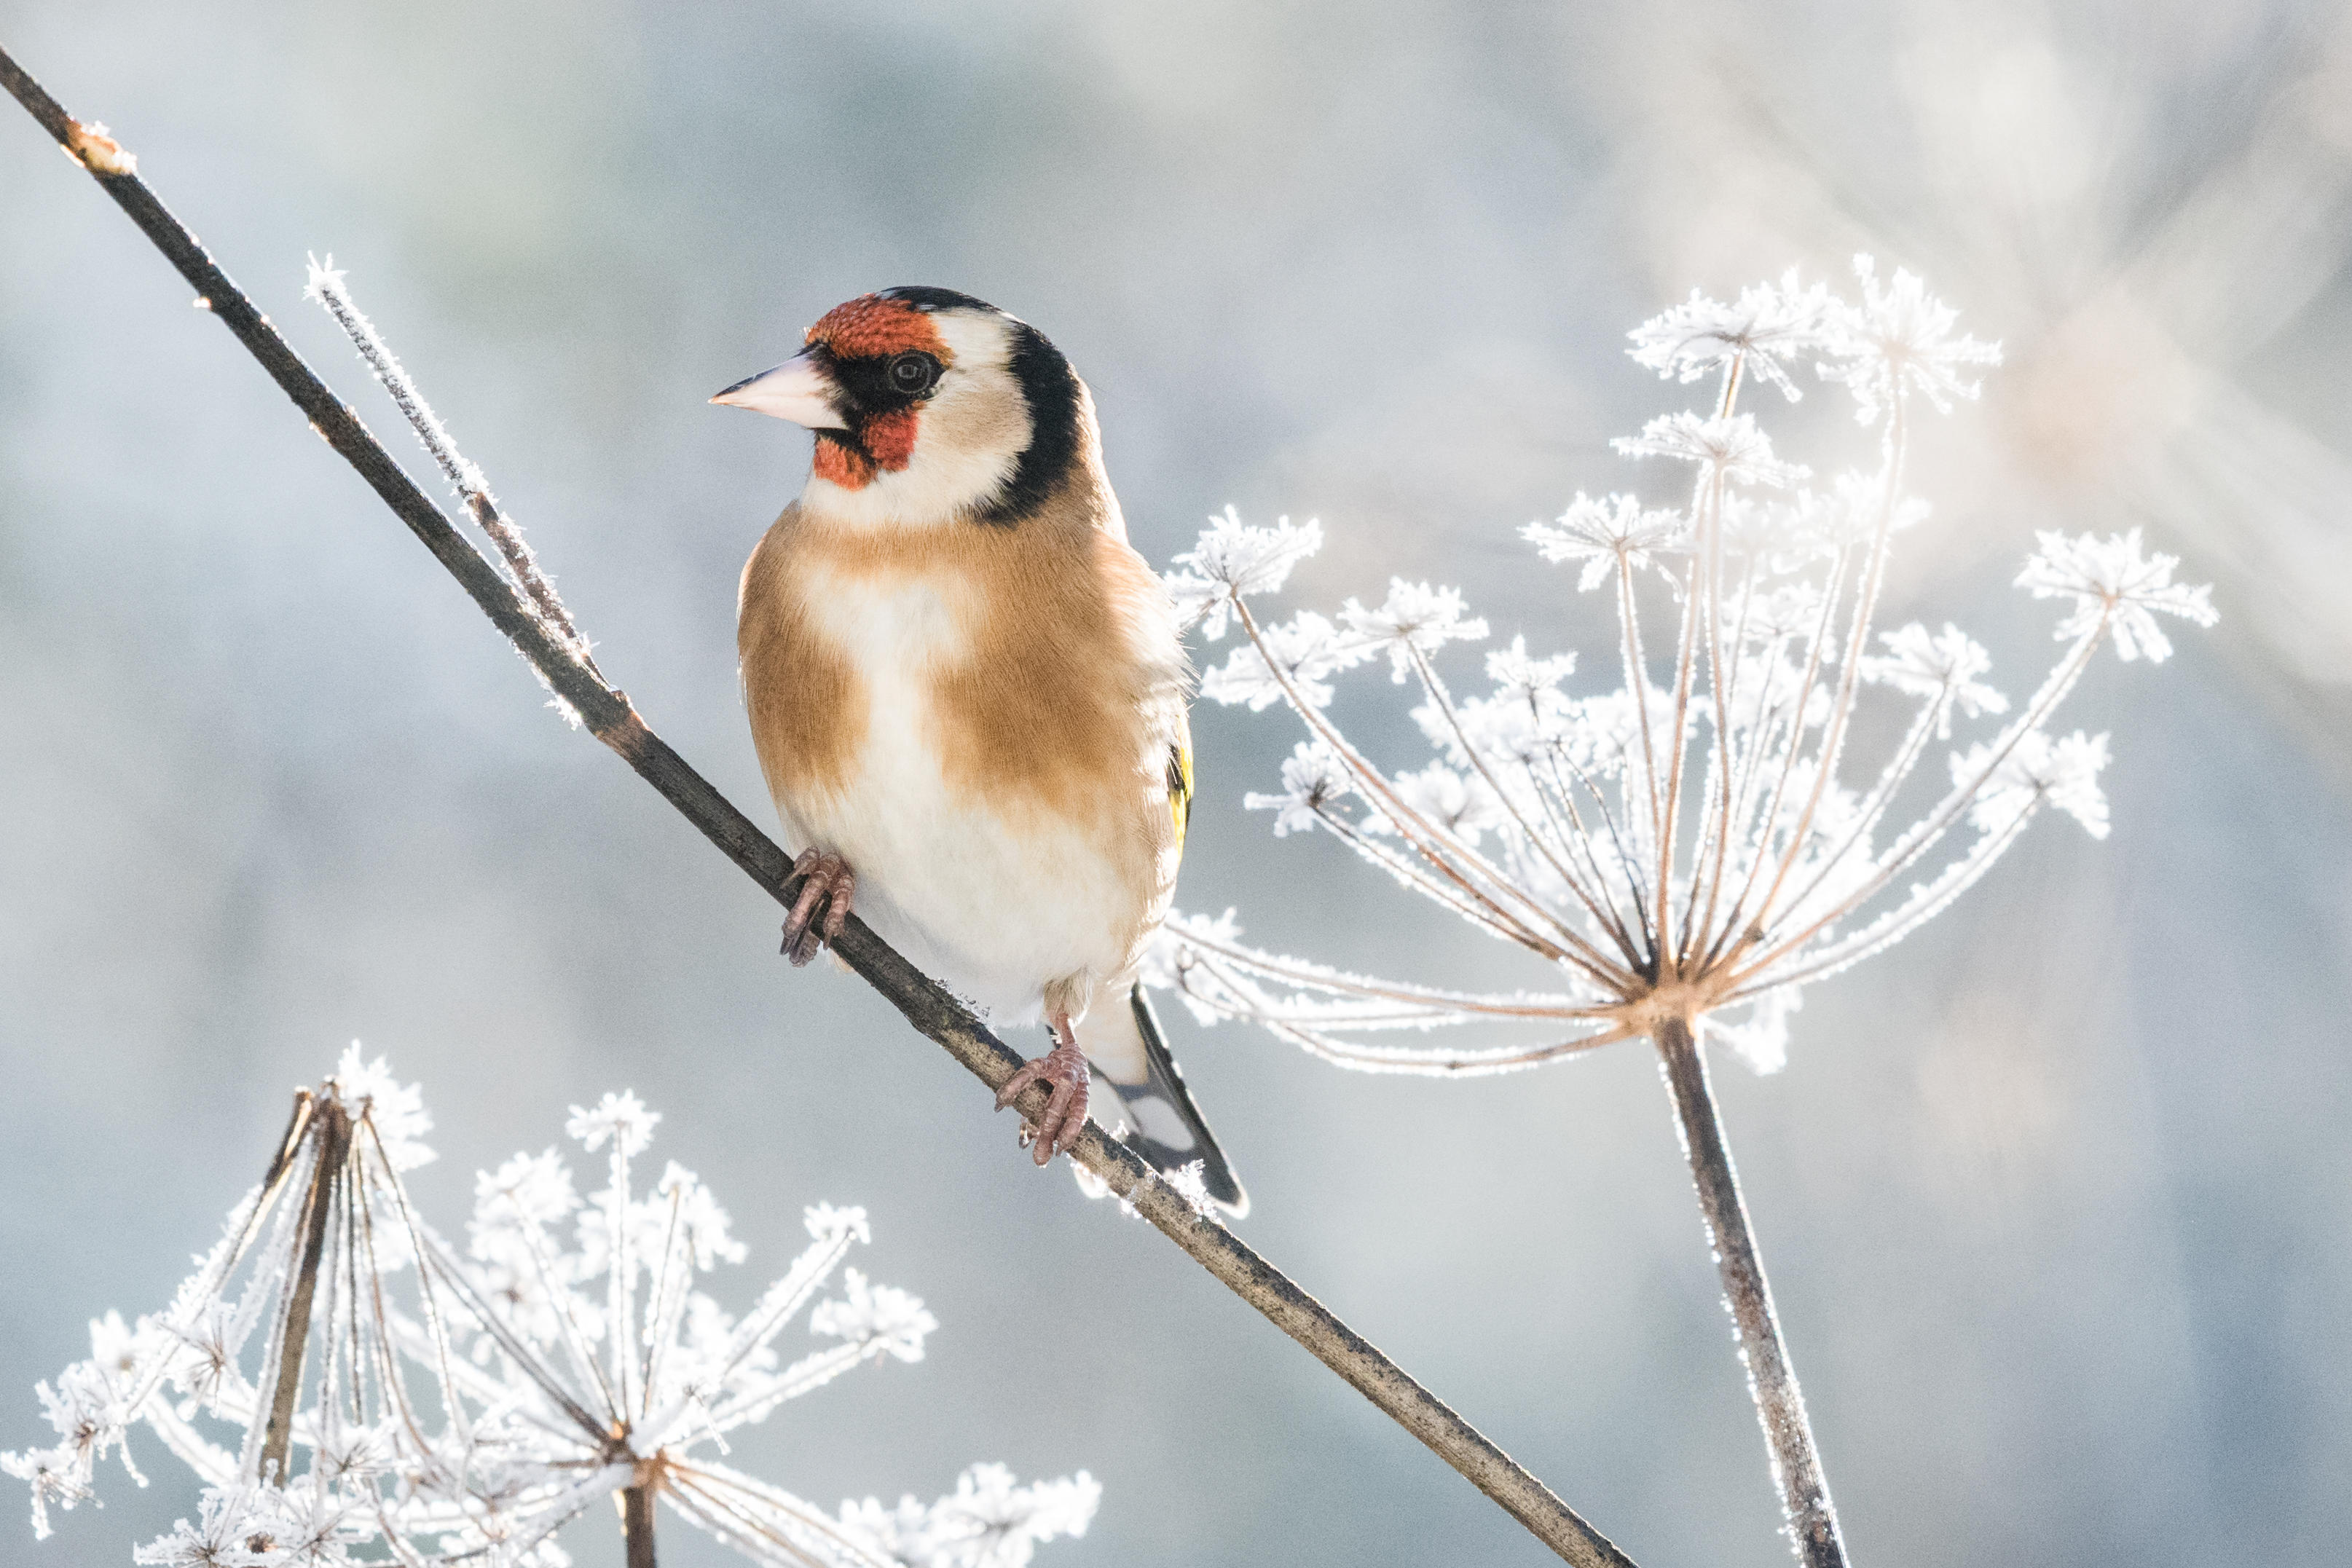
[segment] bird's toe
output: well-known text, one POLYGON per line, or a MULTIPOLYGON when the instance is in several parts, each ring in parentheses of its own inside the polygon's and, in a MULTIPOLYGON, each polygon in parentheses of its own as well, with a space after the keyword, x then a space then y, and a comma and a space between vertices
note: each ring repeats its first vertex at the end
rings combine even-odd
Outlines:
POLYGON ((1000 1110, 1011 1104, 1033 1084, 1044 1084, 1051 1090, 1047 1103, 1035 1124, 1024 1123, 1023 1142, 1031 1149, 1034 1163, 1043 1167, 1057 1154, 1069 1151, 1086 1126, 1089 1096, 1089 1071, 1085 1058, 1063 1025, 1055 1031, 1065 1038, 1047 1055, 1026 1062, 1000 1090, 996 1103, 1000 1110))
POLYGON ((794 863, 793 873, 803 879, 800 891, 783 923, 782 952, 796 967, 809 964, 825 945, 838 937, 851 912, 856 877, 839 855, 811 850, 803 852, 794 863))

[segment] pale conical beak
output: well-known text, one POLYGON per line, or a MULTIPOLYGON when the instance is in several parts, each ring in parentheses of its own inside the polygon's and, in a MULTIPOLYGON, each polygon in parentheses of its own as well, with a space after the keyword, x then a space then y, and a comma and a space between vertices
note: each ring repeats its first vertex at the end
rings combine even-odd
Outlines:
POLYGON ((834 403, 836 385, 818 362, 804 353, 723 390, 709 400, 711 403, 736 406, 791 421, 813 430, 845 430, 849 428, 834 403))

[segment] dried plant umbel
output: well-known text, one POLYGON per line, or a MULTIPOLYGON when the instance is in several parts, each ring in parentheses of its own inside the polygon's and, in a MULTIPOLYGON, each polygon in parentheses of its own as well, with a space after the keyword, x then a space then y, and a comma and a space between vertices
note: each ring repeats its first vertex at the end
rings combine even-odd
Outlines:
POLYGON ((1538 656, 1521 637, 1486 657, 1486 694, 1459 696, 1437 666, 1444 648, 1488 635, 1455 591, 1396 580, 1382 603, 1266 622, 1250 607, 1322 544, 1318 524, 1246 527, 1229 509, 1168 578, 1212 642, 1238 626, 1244 642, 1202 685, 1215 701, 1290 707, 1309 732, 1283 768, 1281 789, 1246 800, 1275 814, 1274 831, 1328 831, 1413 893, 1556 966, 1560 989, 1491 996, 1374 978, 1245 945, 1233 917, 1171 916, 1151 975, 1204 1019, 1253 1020, 1334 1064, 1364 1071, 1450 1076, 1524 1069, 1640 1036, 1658 1049, 1718 1259, 1798 1555, 1811 1564, 1844 1561, 1835 1512, 1781 1339, 1707 1081, 1703 1042, 1728 1044, 1761 1071, 1780 1066, 1802 988, 1885 949, 1950 904, 2050 806, 2105 837, 2107 737, 2056 733, 2053 717, 2105 642, 2126 662, 2170 654, 2159 615, 2211 624, 2210 590, 2174 583, 2175 559, 2146 551, 2137 532, 2104 538, 2043 533, 2017 585, 2065 604, 2058 658, 2013 716, 1982 648, 1956 626, 1879 629, 1875 618, 1894 536, 1927 512, 1903 488, 1911 421, 1919 399, 1947 412, 1999 350, 1957 331, 1954 313, 1902 270, 1885 279, 1862 256, 1853 302, 1790 277, 1722 303, 1697 296, 1634 330, 1633 355, 1664 376, 1719 385, 1712 410, 1662 415, 1618 449, 1693 465, 1687 505, 1654 508, 1628 495, 1578 498, 1559 518, 1524 530, 1543 559, 1576 566, 1580 591, 1607 591, 1614 629, 1607 683, 1580 690, 1574 651, 1538 656), (1813 489, 1738 402, 1749 381, 1800 397, 1793 371, 1807 364, 1853 392, 1859 421, 1880 431, 1877 465, 1813 489), (1384 768, 1346 737, 1328 711, 1338 674, 1380 662, 1419 699, 1412 714, 1435 756, 1418 769, 1384 768), (1383 1034, 1479 1024, 1551 1023, 1563 1032, 1544 1043, 1452 1050, 1382 1042, 1383 1034), (1864 769, 1848 747, 1857 709, 1868 701, 1903 708, 1892 751, 1864 769), (1949 787, 1931 791, 1922 768, 1959 721, 1990 734, 1948 758, 1949 787), (1672 591, 1671 632, 1644 623, 1645 577, 1672 591))
POLYGON ((465 1248, 451 1245, 415 1215, 401 1174, 431 1158, 420 1094, 352 1048, 326 1082, 300 1094, 282 1150, 167 1308, 128 1327, 114 1312, 92 1323, 93 1355, 37 1389, 58 1442, 0 1458, 0 1467, 32 1484, 35 1532, 48 1533, 48 1508, 92 1496, 95 1467, 116 1452, 131 1474, 131 1428, 143 1423, 204 1484, 200 1513, 133 1554, 158 1568, 334 1568, 363 1563, 561 1568, 555 1531, 606 1497, 618 1504, 630 1568, 652 1568, 656 1501, 760 1563, 798 1568, 1021 1568, 1040 1542, 1084 1533, 1100 1493, 1087 1473, 1022 1488, 1002 1465, 975 1465, 936 1503, 849 1501, 835 1515, 720 1461, 730 1434, 864 1364, 919 1360, 935 1321, 918 1299, 844 1268, 839 1295, 815 1299, 868 1228, 863 1209, 808 1208, 811 1244, 739 1319, 695 1286, 698 1274, 745 1256, 707 1186, 674 1161, 643 1196, 632 1191, 632 1166, 660 1118, 625 1092, 572 1111, 566 1133, 606 1161, 610 1185, 583 1199, 557 1151, 518 1155, 480 1176, 465 1248), (787 1363, 778 1338, 811 1302, 806 1322, 821 1347, 787 1363))

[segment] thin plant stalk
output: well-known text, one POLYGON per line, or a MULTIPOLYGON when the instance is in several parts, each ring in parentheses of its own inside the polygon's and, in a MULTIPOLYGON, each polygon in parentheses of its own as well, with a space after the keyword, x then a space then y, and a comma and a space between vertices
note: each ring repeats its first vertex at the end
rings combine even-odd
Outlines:
POLYGON ((650 1486, 640 1484, 625 1488, 615 1495, 625 1548, 625 1568, 656 1568, 655 1518, 655 1491, 650 1486))
POLYGON ((1805 1568, 1844 1568, 1846 1558, 1841 1531, 1797 1377, 1788 1354, 1711 1085, 1702 1046, 1688 1021, 1672 1016, 1661 1021, 1653 1034, 1718 1268, 1792 1540, 1805 1568))
MULTIPOLYGON (((463 538, 357 417, 307 365, 138 175, 136 158, 100 129, 75 119, 2 48, 0 82, 123 210, 310 422, 452 575, 583 726, 624 759, 780 904, 789 908, 800 891, 787 855, 649 728, 623 692, 604 680, 585 659, 583 636, 567 634, 463 538)), ((1209 1218, 1120 1143, 1089 1124, 1071 1155, 1118 1197, 1497 1503, 1564 1560, 1587 1568, 1630 1564, 1627 1557, 1534 1476, 1263 1257, 1209 1218)), ((853 917, 833 946, 842 960, 993 1092, 1019 1070, 1024 1060, 1002 1043, 966 1007, 853 917)), ((1043 1114, 1047 1090, 1033 1085, 1015 1104, 1032 1121, 1043 1114)))
POLYGON ((259 1454, 259 1476, 279 1486, 286 1484, 294 1416, 303 1376, 307 1344, 321 1259, 342 1186, 351 1143, 351 1120, 341 1106, 330 1101, 316 1105, 306 1134, 316 1143, 315 1161, 305 1196, 303 1244, 299 1266, 292 1279, 274 1360, 278 1375, 259 1454))

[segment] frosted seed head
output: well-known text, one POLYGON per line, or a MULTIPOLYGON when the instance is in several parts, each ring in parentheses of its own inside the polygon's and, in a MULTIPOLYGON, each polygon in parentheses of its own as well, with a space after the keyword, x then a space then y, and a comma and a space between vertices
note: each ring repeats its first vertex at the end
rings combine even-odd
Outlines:
POLYGON ((1853 268, 1864 296, 1859 307, 1843 307, 1830 325, 1830 350, 1835 361, 1819 367, 1824 378, 1845 382, 1856 399, 1858 421, 1874 423, 1881 412, 1916 390, 1923 392, 1939 412, 1949 412, 1953 399, 1975 399, 1981 383, 1964 375, 1965 368, 2000 363, 2000 346, 1955 333, 1957 311, 1929 295, 1918 277, 1901 268, 1883 286, 1877 277, 1874 259, 1865 255, 1854 257, 1853 268))
POLYGON ((1937 739, 1949 738, 1951 713, 1956 707, 1971 717, 2008 711, 2007 696, 1979 678, 1990 670, 1990 657, 1982 647, 1948 622, 1940 633, 1930 633, 1922 623, 1914 622, 1880 636, 1886 653, 1860 660, 1860 677, 1905 694, 1927 699, 1936 716, 1937 739))
POLYGON ((1377 610, 1368 610, 1352 597, 1343 605, 1339 620, 1348 632, 1390 654, 1393 682, 1402 683, 1412 670, 1414 656, 1429 657, 1449 642, 1483 640, 1488 633, 1485 619, 1468 616, 1460 591, 1393 579, 1386 598, 1377 610))
POLYGON ((845 1295, 819 1303, 809 1317, 812 1333, 836 1336, 908 1363, 922 1359, 924 1338, 939 1325, 917 1297, 897 1288, 873 1284, 859 1270, 844 1270, 845 1295))
POLYGON ((1776 488, 1790 486, 1811 473, 1804 465, 1781 462, 1774 457, 1769 440, 1748 413, 1724 418, 1703 418, 1695 413, 1684 412, 1652 419, 1639 436, 1616 438, 1611 444, 1628 456, 1657 455, 1697 463, 1712 474, 1742 484, 1759 484, 1776 488))
POLYGON ((1244 797, 1245 810, 1276 811, 1274 829, 1276 837, 1314 831, 1323 811, 1355 790, 1352 774, 1339 755, 1320 741, 1299 742, 1282 768, 1282 789, 1275 794, 1251 793, 1244 797))
MULTIPOLYGON (((1423 819, 1442 827, 1474 847, 1506 820, 1507 810, 1494 790, 1475 774, 1458 772, 1443 761, 1433 761, 1421 770, 1400 772, 1391 779, 1391 785, 1405 805, 1423 819)), ((1396 831, 1387 818, 1372 814, 1361 824, 1368 832, 1385 833, 1396 831)))
POLYGON ((940 1566, 971 1564, 972 1568, 1021 1568, 1031 1561, 1035 1544, 1060 1537, 1083 1536, 1098 1506, 1102 1488, 1086 1472, 1026 1487, 1017 1486, 1010 1469, 1000 1464, 973 1466, 960 1477, 956 1491, 933 1504, 929 1522, 932 1556, 928 1562, 940 1566))
POLYGON ((1579 492, 1567 510, 1555 521, 1528 523, 1520 532, 1548 562, 1581 561, 1579 591, 1590 591, 1605 581, 1613 567, 1630 571, 1653 569, 1658 556, 1682 553, 1688 549, 1688 522, 1682 515, 1672 510, 1645 510, 1634 496, 1614 493, 1598 500, 1579 492))
MULTIPOLYGON (((393 1163, 354 1164, 369 1204, 362 1221, 330 1226, 319 1269, 314 1344, 362 1346, 295 1412, 296 1444, 311 1457, 293 1490, 246 1479, 206 1491, 196 1515, 139 1551, 136 1561, 160 1568, 342 1568, 352 1563, 461 1556, 515 1568, 562 1568, 566 1560, 549 1536, 599 1489, 630 1485, 636 1462, 657 1459, 667 1478, 721 1479, 738 1509, 730 1523, 793 1541, 810 1516, 787 1492, 699 1458, 699 1450, 870 1359, 917 1360, 935 1321, 916 1298, 850 1271, 844 1294, 809 1314, 814 1331, 844 1341, 783 1366, 773 1342, 835 1270, 844 1244, 868 1234, 864 1211, 817 1205, 806 1216, 814 1241, 739 1321, 691 1284, 698 1271, 744 1256, 713 1196, 692 1172, 673 1161, 649 1186, 618 1182, 583 1205, 562 1159, 553 1151, 516 1156, 478 1178, 470 1245, 462 1256, 430 1239, 393 1163), (373 1426, 352 1416, 355 1409, 388 1412, 373 1426)), ((256 1225, 250 1194, 164 1313, 130 1326, 111 1312, 92 1324, 93 1354, 36 1390, 58 1441, 45 1449, 0 1457, 0 1469, 29 1482, 37 1524, 90 1492, 93 1469, 142 1418, 205 1475, 235 1474, 271 1403, 254 1385, 308 1229, 282 1196, 303 1191, 313 1144, 270 1215, 256 1225)), ((353 1052, 318 1094, 423 1124, 422 1103, 353 1052)), ((642 1151, 656 1116, 631 1095, 612 1095, 571 1117, 582 1143, 642 1151)), ((1023 1552, 1045 1536, 1060 1482, 1022 1490, 1006 1478, 996 1500, 1023 1552)), ((967 1553, 939 1560, 966 1568, 981 1560, 967 1553)))
POLYGON ((1523 703, 1538 708, 1550 706, 1559 697, 1559 685, 1576 669, 1577 654, 1572 651, 1538 659, 1528 654, 1524 635, 1515 635, 1509 647, 1490 652, 1486 658, 1486 675, 1495 684, 1494 696, 1498 702, 1523 703))
POLYGON ((1637 362, 1687 383, 1721 370, 1738 358, 1744 369, 1779 389, 1790 402, 1802 395, 1785 367, 1826 347, 1840 308, 1822 283, 1805 288, 1792 268, 1777 286, 1768 283, 1744 287, 1734 304, 1708 299, 1695 288, 1688 301, 1648 320, 1631 333, 1634 347, 1628 351, 1637 362))
POLYGON ((859 1207, 838 1207, 828 1203, 819 1203, 804 1209, 804 1227, 811 1237, 819 1243, 830 1244, 845 1239, 853 1239, 861 1244, 871 1243, 871 1234, 866 1208, 859 1207))
POLYGON ((1950 766, 1956 787, 1964 789, 1980 778, 1970 801, 1969 821, 1981 833, 2003 831, 2045 802, 2072 815, 2094 839, 2104 839, 2109 832, 2108 807, 2097 779, 2110 759, 2107 734, 2090 737, 2080 731, 2055 740, 2042 731, 2031 731, 2021 737, 1994 762, 1995 746, 1982 745, 1951 758, 1950 766))
POLYGON ((436 1153, 420 1140, 434 1124, 423 1108, 420 1088, 415 1084, 402 1085, 394 1079, 383 1056, 370 1061, 362 1058, 361 1043, 354 1040, 342 1054, 328 1087, 354 1121, 364 1116, 373 1126, 395 1170, 405 1171, 433 1161, 436 1153))
POLYGON ((2102 539, 2092 534, 2037 533, 2039 547, 2015 581, 2038 599, 2070 599, 2074 607, 2053 633, 2061 641, 2088 634, 2105 620, 2118 657, 2127 662, 2145 656, 2152 664, 2161 663, 2172 653, 2172 644, 2156 618, 2160 612, 2204 628, 2218 622, 2210 584, 2193 587, 2172 582, 2178 557, 2143 550, 2140 528, 2102 539))
POLYGON ((1307 610, 1286 622, 1263 626, 1259 633, 1264 649, 1255 641, 1236 648, 1223 664, 1207 673, 1201 684, 1202 695, 1226 705, 1244 704, 1255 712, 1293 696, 1318 709, 1328 704, 1335 694, 1328 677, 1361 664, 1382 650, 1382 642, 1360 634, 1345 634, 1328 618, 1307 610))
POLYGON ((591 1153, 602 1148, 608 1140, 617 1139, 620 1152, 632 1157, 648 1147, 660 1114, 648 1109, 632 1092, 606 1092, 593 1108, 572 1107, 564 1131, 591 1153))
MULTIPOLYGON (((1485 630, 1447 590, 1398 581, 1377 610, 1351 599, 1329 620, 1310 611, 1267 628, 1202 682, 1205 695, 1259 708, 1287 701, 1318 738, 1286 765, 1281 792, 1248 795, 1283 834, 1324 823, 1397 884, 1559 965, 1564 992, 1530 1007, 1373 979, 1247 946, 1229 925, 1213 946, 1173 917, 1145 967, 1203 1019, 1250 1018, 1326 1060, 1366 1071, 1503 1071, 1558 1054, 1405 1050, 1359 1041, 1360 1032, 1540 1018, 1597 1030, 1650 1006, 1722 1007, 1721 1038, 1762 1070, 1781 1061, 1798 986, 1870 956, 1934 916, 1980 877, 2045 800, 2104 833, 2105 737, 2046 733, 2080 666, 2063 657, 2006 735, 1956 759, 1953 789, 1924 801, 1916 769, 1956 723, 2009 712, 1983 647, 1953 624, 1880 627, 1885 549, 1928 508, 1901 490, 1908 423, 1890 422, 1877 470, 1800 487, 1809 470, 1780 458, 1751 413, 1662 415, 1618 450, 1697 465, 1693 519, 1620 494, 1580 495, 1559 517, 1521 530, 1543 559, 1575 566, 1580 591, 1619 586, 1599 615, 1599 689, 1571 690, 1572 659, 1535 660, 1522 638, 1486 654, 1487 694, 1457 697, 1431 667, 1436 647, 1485 630), (1335 674, 1386 653, 1392 675, 1424 677, 1408 709, 1427 751, 1399 765, 1342 737, 1331 714, 1335 674), (1855 696, 1864 684, 1919 705, 1907 727, 1876 728, 1877 695, 1855 696), (1654 995, 1665 942, 1693 956, 1673 999, 1654 995), (1670 612, 1635 577, 1656 569, 1678 602, 1670 612), (1346 791, 1366 802, 1351 821, 1327 810, 1346 791)), ((1741 364, 1775 386, 1801 355, 1852 387, 1867 421, 1919 392, 1938 407, 1976 392, 1975 369, 1999 360, 1907 271, 1885 278, 1864 257, 1853 306, 1788 279, 1723 303, 1696 296, 1635 331, 1634 358, 1685 382, 1741 364)), ((2210 623, 2210 593, 2171 582, 2172 559, 2146 554, 2136 534, 2102 540, 2047 536, 2020 584, 2072 602, 2062 636, 2112 633, 2123 657, 2165 657, 2164 614, 2210 623)), ((1242 527, 1230 514, 1192 559, 1203 586, 1247 577, 1242 527)))
POLYGON ((1244 526, 1230 505, 1221 516, 1212 517, 1192 550, 1177 556, 1163 580, 1183 625, 1198 622, 1204 638, 1221 640, 1230 623, 1234 606, 1241 597, 1278 591, 1297 563, 1320 549, 1323 530, 1315 519, 1296 527, 1284 516, 1271 528, 1244 526))

